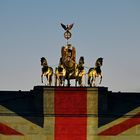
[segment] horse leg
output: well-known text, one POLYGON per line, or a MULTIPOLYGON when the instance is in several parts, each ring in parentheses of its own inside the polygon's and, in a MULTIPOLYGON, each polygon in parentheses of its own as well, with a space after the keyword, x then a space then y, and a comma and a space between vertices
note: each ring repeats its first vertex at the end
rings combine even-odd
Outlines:
POLYGON ((67 79, 67 86, 70 87, 70 79, 67 79))
POLYGON ((57 86, 57 75, 55 75, 55 86, 57 86))
POLYGON ((90 80, 91 82, 90 78, 92 77, 88 76, 88 84, 90 87, 90 80))
POLYGON ((76 76, 75 81, 75 87, 77 87, 77 81, 78 81, 76 76))
POLYGON ((88 79, 88 84, 91 88, 92 87, 93 81, 93 77, 89 76, 88 79))
POLYGON ((43 74, 41 74, 41 81, 43 84, 43 74))
POLYGON ((92 81, 92 86, 95 87, 96 85, 96 77, 93 76, 92 81))
POLYGON ((62 82, 59 74, 56 79, 56 86, 61 86, 62 84, 62 82))
POLYGON ((49 86, 53 85, 52 84, 52 76, 54 75, 50 74, 49 77, 49 86))
POLYGON ((46 84, 48 86, 50 86, 50 75, 48 74, 47 73, 46 78, 47 79, 46 84))
POLYGON ((65 78, 66 77, 62 76, 62 85, 65 86, 65 78))
POLYGON ((55 82, 56 84, 54 85, 59 86, 60 86, 60 76, 58 72, 56 76, 56 80, 55 82))
POLYGON ((47 85, 50 86, 50 76, 48 76, 48 81, 47 85))
POLYGON ((85 77, 81 76, 79 80, 80 86, 83 87, 83 78, 85 77))
POLYGON ((82 77, 79 77, 78 82, 80 87, 81 85, 82 87, 82 77))
POLYGON ((50 75, 49 78, 49 86, 53 85, 52 84, 52 75, 50 75))
POLYGON ((100 75, 100 80, 99 84, 101 84, 102 80, 102 75, 100 75))
POLYGON ((47 87, 49 83, 48 80, 49 78, 47 74, 46 76, 46 80, 45 84, 47 87))
POLYGON ((63 82, 63 76, 59 74, 58 77, 58 85, 61 86, 62 86, 63 82))
POLYGON ((64 86, 65 84, 65 78, 62 74, 61 79, 61 86, 64 86))

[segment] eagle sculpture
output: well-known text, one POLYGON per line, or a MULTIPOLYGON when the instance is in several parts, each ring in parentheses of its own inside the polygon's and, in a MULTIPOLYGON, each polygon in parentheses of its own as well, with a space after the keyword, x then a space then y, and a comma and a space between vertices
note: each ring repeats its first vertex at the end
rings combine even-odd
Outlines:
POLYGON ((67 31, 71 30, 74 24, 75 23, 73 23, 69 25, 64 25, 62 22, 61 24, 62 28, 67 31))

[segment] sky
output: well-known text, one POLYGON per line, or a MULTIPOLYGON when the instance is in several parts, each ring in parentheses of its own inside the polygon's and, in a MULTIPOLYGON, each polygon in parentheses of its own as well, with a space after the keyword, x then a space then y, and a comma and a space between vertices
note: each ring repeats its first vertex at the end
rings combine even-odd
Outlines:
POLYGON ((90 67, 94 67, 95 62, 98 57, 103 57, 104 59, 103 66, 101 67, 102 71, 103 79, 101 86, 108 87, 108 90, 118 92, 118 91, 125 92, 140 92, 140 25, 140 0, 57 0, 0 0, 0 90, 22 90, 24 91, 33 89, 34 86, 43 85, 40 78, 41 72, 40 57, 46 57, 48 61, 48 64, 54 68, 58 65, 61 54, 61 47, 67 44, 63 36, 64 31, 60 25, 60 23, 69 24, 74 23, 74 27, 72 29, 72 37, 69 41, 76 49, 76 58, 77 62, 80 56, 84 56, 85 59, 86 73, 90 67))

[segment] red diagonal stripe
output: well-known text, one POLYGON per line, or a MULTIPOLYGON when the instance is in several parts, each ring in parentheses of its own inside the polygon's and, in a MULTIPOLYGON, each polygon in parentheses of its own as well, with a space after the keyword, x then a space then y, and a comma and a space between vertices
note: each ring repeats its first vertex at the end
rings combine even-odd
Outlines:
POLYGON ((97 135, 103 135, 106 136, 104 135, 108 136, 111 135, 109 136, 113 135, 112 136, 118 135, 123 132, 139 124, 140 124, 140 112, 134 116, 133 117, 122 122, 109 128, 104 131, 103 131, 97 135))
POLYGON ((23 134, 17 131, 12 128, 11 128, 8 126, 2 123, 0 123, 0 134, 7 135, 23 135, 23 134))

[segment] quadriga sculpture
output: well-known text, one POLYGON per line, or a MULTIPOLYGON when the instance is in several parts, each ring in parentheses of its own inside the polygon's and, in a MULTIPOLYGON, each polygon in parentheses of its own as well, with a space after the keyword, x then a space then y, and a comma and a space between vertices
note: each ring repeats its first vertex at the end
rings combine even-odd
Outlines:
POLYGON ((81 57, 79 61, 79 64, 76 64, 76 51, 75 46, 74 48, 71 44, 67 44, 67 45, 62 47, 61 52, 61 56, 58 68, 56 68, 56 78, 55 82, 56 84, 54 85, 57 85, 57 80, 59 81, 59 85, 63 85, 61 84, 62 82, 64 86, 64 81, 67 80, 67 86, 70 86, 70 81, 71 79, 75 79, 75 84, 77 87, 77 81, 80 86, 83 86, 82 77, 83 77, 84 65, 83 67, 84 63, 84 57, 81 57), (61 78, 60 76, 61 74, 61 78))

